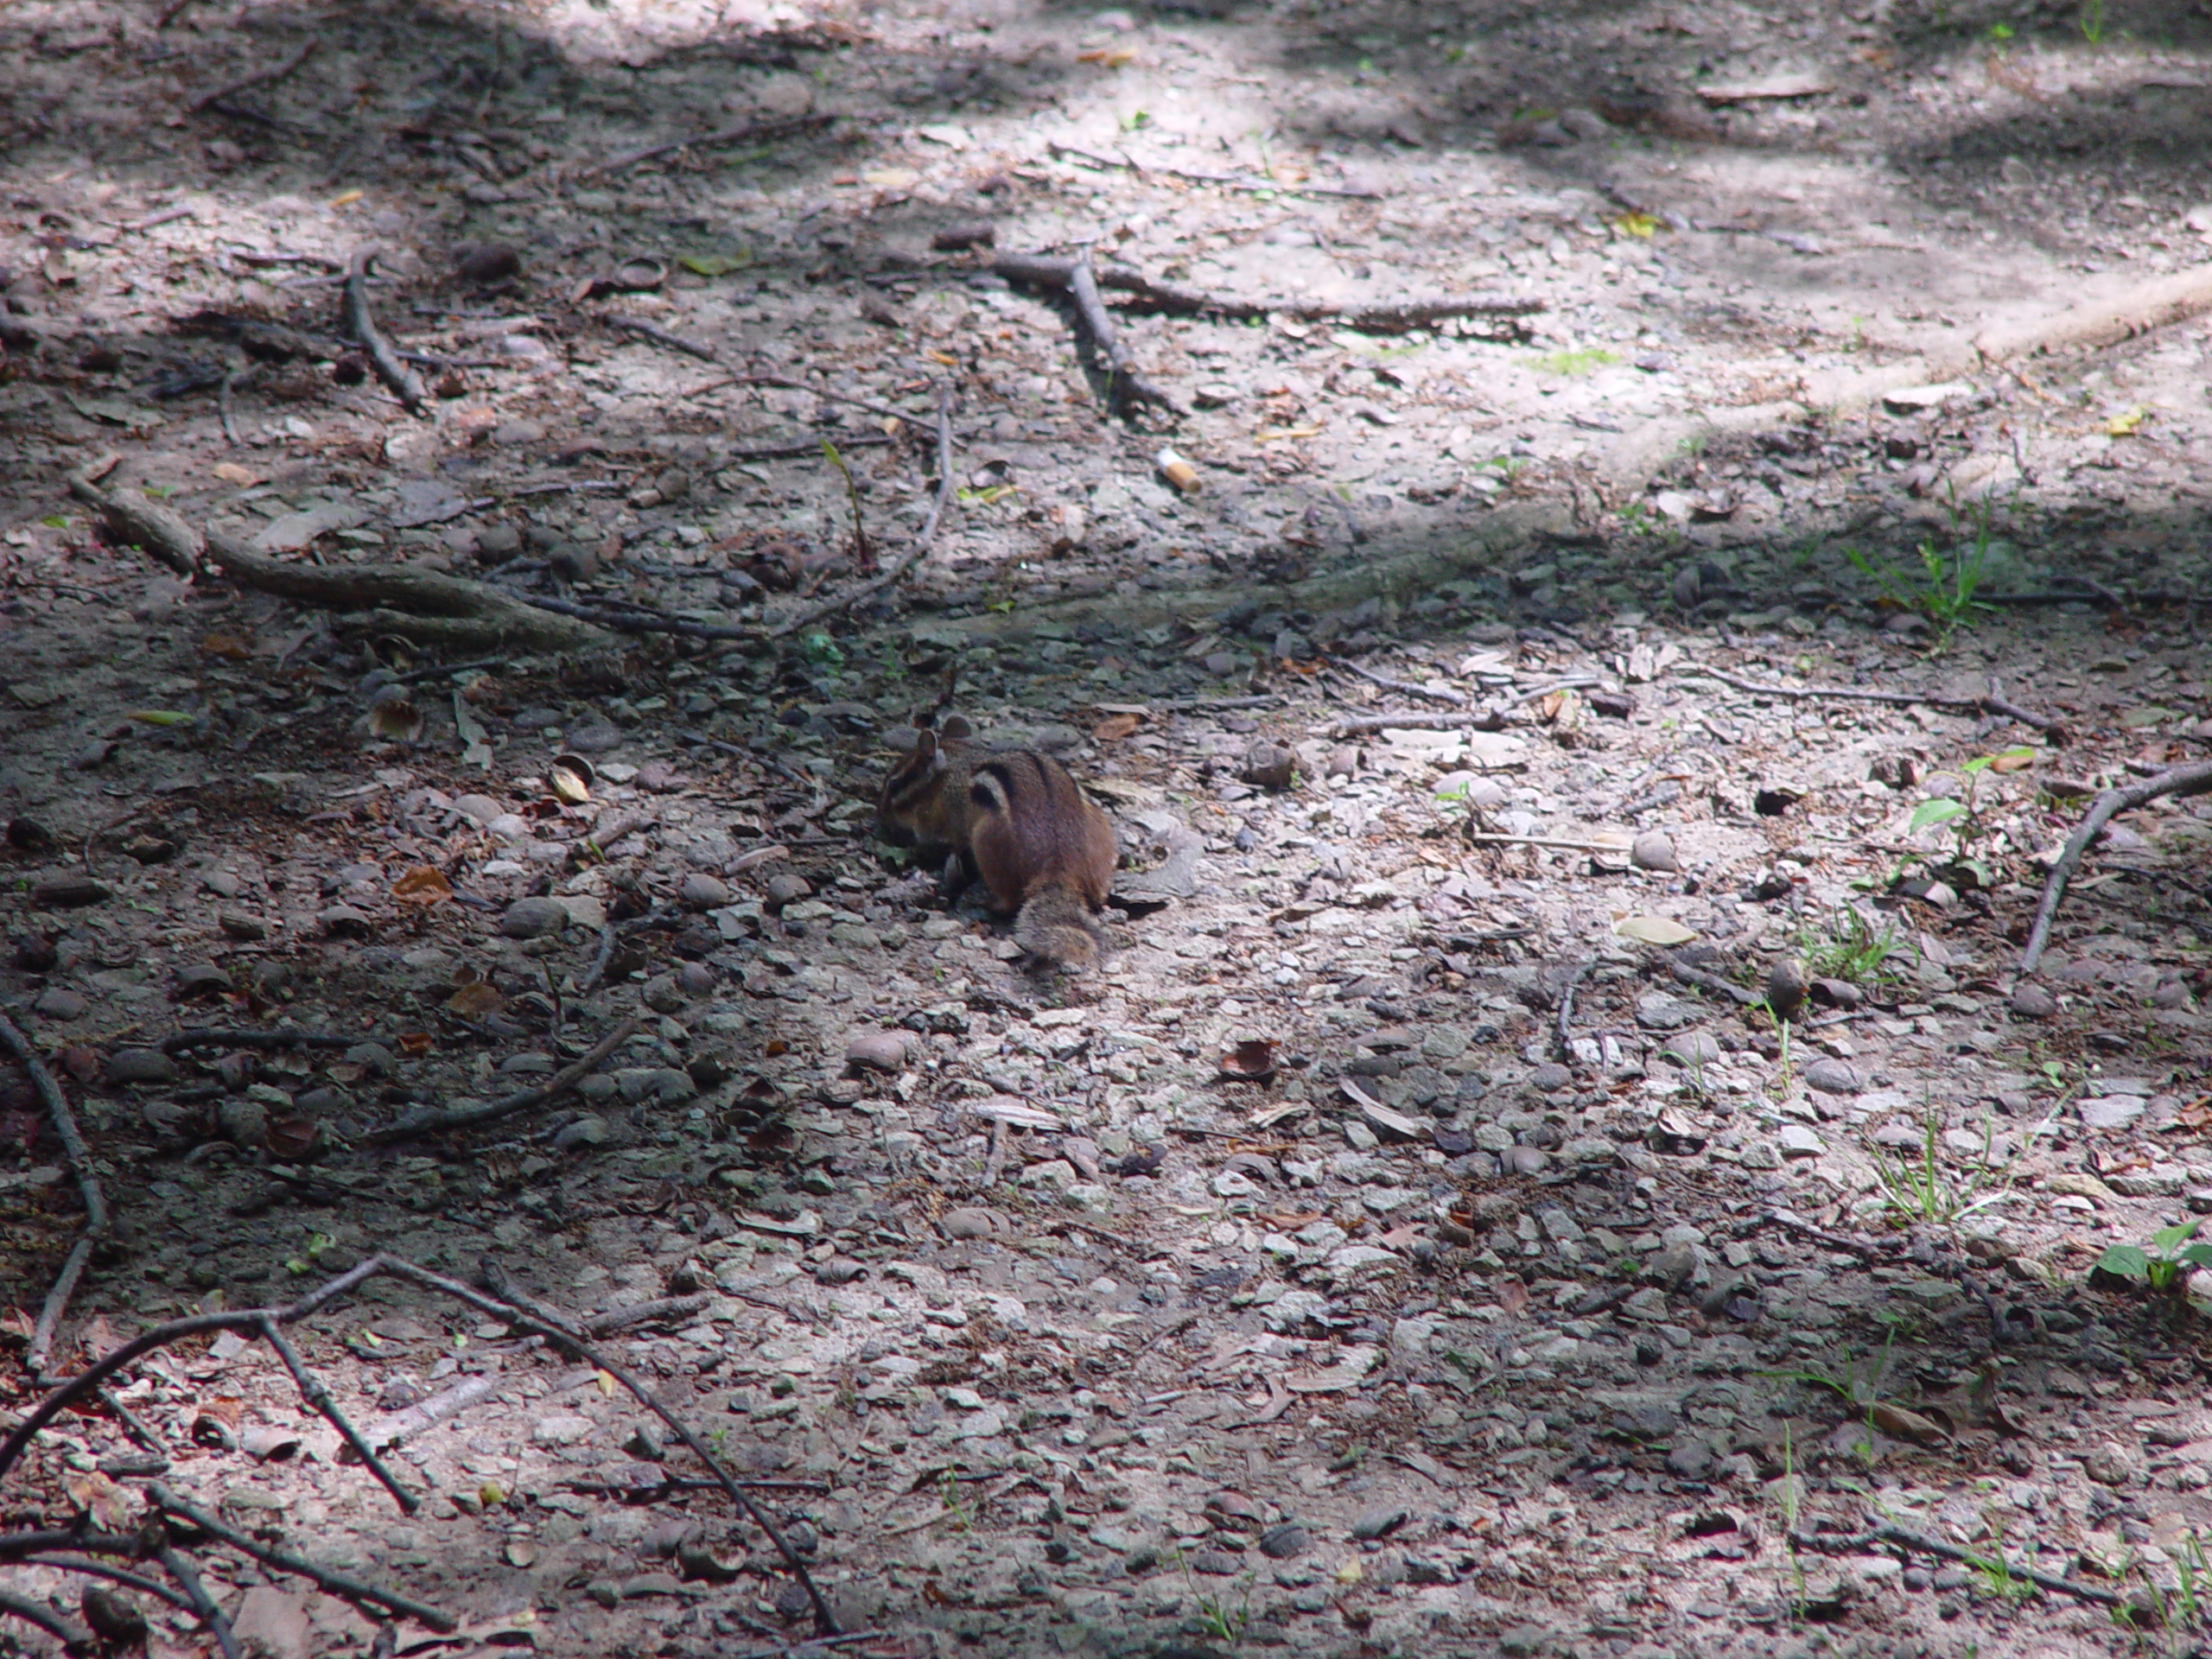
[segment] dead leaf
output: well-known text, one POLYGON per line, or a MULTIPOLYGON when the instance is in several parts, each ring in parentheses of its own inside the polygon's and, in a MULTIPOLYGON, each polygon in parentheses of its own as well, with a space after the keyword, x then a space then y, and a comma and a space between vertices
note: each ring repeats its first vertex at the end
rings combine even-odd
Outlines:
POLYGON ((1112 68, 1126 67, 1135 62, 1136 55, 1133 50, 1124 48, 1088 49, 1077 53, 1075 60, 1079 63, 1095 65, 1112 68))
POLYGON ((450 881, 442 871, 430 865, 419 865, 408 869, 392 884, 392 895, 400 902, 429 905, 452 899, 454 891, 450 881))
POLYGON ((1624 915, 1616 918, 1611 930, 1617 936, 1647 944, 1666 946, 1687 943, 1699 937, 1695 931, 1675 920, 1662 916, 1624 915))
POLYGON ((462 690, 456 689, 451 696, 457 730, 464 743, 462 763, 487 770, 494 760, 486 730, 468 709, 462 690))
POLYGON ((106 1474, 94 1471, 72 1474, 67 1478, 66 1486, 72 1502, 102 1529, 112 1532, 124 1530, 131 1522, 133 1506, 130 1494, 106 1474))
POLYGON ((448 997, 446 1005, 450 1011, 465 1019, 481 1019, 500 1011, 505 1005, 506 999, 486 981, 476 980, 461 985, 448 997))
POLYGON ((435 1039, 427 1032, 411 1031, 400 1033, 395 1039, 396 1046, 403 1054, 414 1058, 427 1054, 435 1046, 435 1039))
POLYGON ((228 461, 217 463, 210 469, 213 476, 219 481, 241 488, 255 487, 267 481, 267 478, 242 465, 228 461))
POLYGON ((1528 1306, 1531 1299, 1529 1291, 1517 1277, 1507 1274, 1498 1281, 1498 1301, 1509 1316, 1516 1316, 1528 1306))
POLYGON ((1950 1438, 1945 1428, 1931 1418, 1891 1403, 1877 1402, 1868 1408, 1868 1421, 1875 1427, 1894 1438, 1910 1440, 1924 1446, 1940 1446, 1950 1438))
POLYGON ((1272 1077, 1277 1071, 1275 1058, 1276 1044, 1270 1039, 1255 1039, 1243 1040, 1232 1050, 1220 1056, 1217 1064, 1220 1073, 1225 1077, 1262 1083, 1272 1077))
POLYGON ((1102 742, 1117 741, 1134 734, 1142 725, 1140 716, 1122 712, 1099 721, 1094 728, 1092 735, 1095 741, 1102 742))
POLYGON ((249 659, 252 654, 251 640, 235 634, 217 632, 207 633, 198 645, 201 654, 232 662, 242 662, 249 659))

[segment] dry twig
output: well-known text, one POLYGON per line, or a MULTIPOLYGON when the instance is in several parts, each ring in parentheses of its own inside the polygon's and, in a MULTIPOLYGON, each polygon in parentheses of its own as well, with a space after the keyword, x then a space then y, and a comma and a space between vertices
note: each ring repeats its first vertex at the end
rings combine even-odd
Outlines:
POLYGON ((833 115, 819 112, 749 123, 626 152, 578 175, 590 177, 623 171, 642 163, 691 149, 773 141, 827 126, 836 118, 833 115))
MULTIPOLYGON (((241 92, 281 81, 295 72, 317 50, 321 41, 310 38, 289 60, 250 73, 196 99, 188 109, 194 115, 213 109, 241 92)), ((245 114, 251 119, 250 111, 222 111, 218 112, 245 114)), ((161 22, 166 23, 168 15, 165 13, 161 22)))
POLYGON ((927 517, 913 543, 884 572, 850 593, 804 607, 766 630, 768 638, 782 638, 836 613, 848 611, 896 584, 930 552, 957 484, 952 466, 951 387, 948 383, 939 383, 937 418, 938 488, 927 517))
POLYGON ((43 1382, 55 1332, 94 1249, 108 1230, 111 1217, 92 1158, 65 1094, 29 1039, 4 1015, 0 1014, 0 1041, 24 1068, 39 1096, 74 1178, 86 1213, 85 1224, 55 1280, 35 1324, 24 1360, 32 1378, 43 1382))
POLYGON ((357 250, 347 264, 345 286, 346 326, 358 343, 365 349, 378 377, 411 413, 422 414, 428 395, 420 378, 401 359, 377 326, 368 303, 366 287, 368 274, 376 257, 373 250, 357 250))
POLYGON ((2167 796, 2189 796, 2212 791, 2212 760, 2170 767, 2149 778, 2101 793, 2050 869, 2020 963, 2019 972, 2024 976, 2034 973, 2048 943, 2050 931, 2063 894, 2089 843, 2115 815, 2167 796))
POLYGON ((383 1145, 455 1128, 474 1127, 525 1111, 566 1094, 643 1027, 643 1019, 633 1015, 625 1020, 578 1060, 542 1084, 476 1105, 416 1112, 362 1136, 366 1144, 383 1145))
POLYGON ((1097 274, 1099 286, 1130 295, 1145 304, 1179 313, 1217 315, 1236 321, 1262 321, 1277 315, 1300 321, 1328 321, 1369 333, 1399 333, 1452 319, 1488 318, 1514 320, 1541 313, 1547 308, 1543 300, 1502 296, 1438 296, 1431 299, 1363 306, 1313 301, 1248 302, 1225 298, 1200 290, 1160 283, 1126 268, 1110 267, 1097 274))
POLYGON ((1073 259, 1019 254, 1000 255, 989 268, 1002 278, 1038 287, 1059 289, 1069 295, 1099 352, 1106 358, 1111 370, 1110 402, 1125 409, 1135 403, 1152 403, 1179 415, 1181 411, 1171 396, 1141 375, 1127 344, 1121 340, 1100 295, 1097 279, 1087 252, 1073 259))
POLYGON ((1977 1569, 2000 1570, 2011 1578, 2026 1580, 2042 1588, 2107 1607, 2125 1606, 2126 1599, 2117 1593, 2069 1579, 2005 1561, 2000 1554, 1985 1555, 1891 1523, 1883 1523, 1859 1534, 1840 1535, 1791 1530, 1789 1541, 1799 1548, 1830 1554, 1861 1553, 1872 1544, 1886 1542, 1977 1569))

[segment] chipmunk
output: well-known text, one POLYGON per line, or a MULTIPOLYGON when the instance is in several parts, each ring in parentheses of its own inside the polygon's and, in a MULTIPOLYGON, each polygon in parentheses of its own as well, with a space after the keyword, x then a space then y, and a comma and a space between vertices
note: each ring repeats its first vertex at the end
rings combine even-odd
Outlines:
POLYGON ((995 752, 974 745, 969 722, 955 715, 933 730, 934 712, 915 717, 918 740, 912 753, 894 767, 884 784, 878 806, 878 832, 893 845, 947 854, 944 888, 950 899, 977 879, 987 887, 994 910, 1014 917, 1014 938, 1031 955, 1072 971, 1095 966, 1106 936, 1092 913, 1103 905, 1117 861, 1116 841, 1109 821, 1058 762, 1033 750, 995 752))

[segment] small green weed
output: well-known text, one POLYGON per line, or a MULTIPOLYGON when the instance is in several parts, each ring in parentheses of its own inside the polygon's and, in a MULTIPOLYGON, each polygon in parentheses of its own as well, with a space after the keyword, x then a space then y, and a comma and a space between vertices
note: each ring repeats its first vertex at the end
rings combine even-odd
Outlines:
POLYGON ((1893 958, 1919 956, 1917 946, 1904 939, 1894 924, 1885 922, 1878 926, 1853 905, 1838 905, 1823 925, 1806 924, 1796 935, 1796 952, 1814 976, 1842 980, 1864 986, 1895 982, 1902 975, 1891 963, 1893 958))
POLYGON ((1622 360, 1618 353, 1598 346, 1575 350, 1563 350, 1524 359, 1529 365, 1540 372, 1564 378, 1575 378, 1591 373, 1600 368, 1617 365, 1622 360))
POLYGON ((1988 609, 1987 602, 1974 599, 1986 571, 1993 531, 1993 513, 1988 503, 1961 504, 1955 499, 1948 504, 1955 543, 1948 561, 1928 539, 1916 549, 1922 569, 1919 577, 1874 561, 1857 550, 1846 550, 1846 556, 1895 605, 1923 614, 1937 631, 1930 653, 1940 652, 1974 611, 1988 609), (1973 527, 1971 537, 1961 535, 1969 523, 1973 527))
POLYGON ((2014 1603, 2033 1599, 2039 1592, 2033 1581, 2015 1573, 2004 1552, 2002 1529, 1993 1514, 1990 1521, 1993 1548, 1992 1554, 1970 1556, 1963 1564, 1978 1575, 1983 1593, 2003 1602, 2014 1603))
POLYGON ((2212 1267, 2212 1243, 2190 1241, 2204 1222, 2201 1219, 2183 1224, 2177 1224, 2158 1230, 2145 1245, 2120 1244, 2109 1247, 2094 1265, 2094 1272, 2145 1285, 2155 1294, 2176 1290, 2191 1268, 2212 1267))
POLYGON ((2037 751, 2024 747, 1968 760, 1957 768, 1965 784, 1965 799, 1941 796, 1923 801, 1915 810, 1907 825, 1908 835, 1945 824, 1952 824, 1956 849, 1949 868, 1970 874, 1974 885, 1986 889, 1994 884, 1988 863, 1974 855, 1974 844, 1988 833, 1989 827, 1980 816, 1979 793, 1982 774, 1993 769, 2006 772, 2032 764, 2037 751))
POLYGON ((2010 1185, 1992 1173, 1986 1159, 1993 1132, 1985 1122, 1982 1160, 1977 1167, 1955 1173, 1937 1155, 1941 1118, 1932 1112, 1925 1121, 1922 1145, 1917 1154, 1903 1149, 1875 1158, 1874 1166, 1887 1206, 1908 1223, 1923 1221, 1949 1226, 2005 1201, 2010 1185))
POLYGON ((2084 39, 2093 48, 2101 46, 2106 34, 2107 22, 2106 0, 2083 0, 2078 16, 2078 26, 2084 39))

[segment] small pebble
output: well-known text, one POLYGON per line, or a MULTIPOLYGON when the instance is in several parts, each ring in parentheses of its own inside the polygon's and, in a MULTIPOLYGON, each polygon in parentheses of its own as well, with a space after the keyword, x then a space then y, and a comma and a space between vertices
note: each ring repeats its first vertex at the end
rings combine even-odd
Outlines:
POLYGON ((875 1032, 859 1034, 849 1039, 844 1056, 848 1065, 887 1072, 896 1072, 904 1070, 908 1059, 908 1039, 905 1033, 893 1032, 875 1032))
POLYGON ((731 891, 727 883, 713 874, 696 871, 684 875, 679 888, 679 899, 686 906, 697 908, 714 908, 728 905, 732 899, 731 891))
POLYGON ((179 1074, 175 1062, 160 1049, 143 1048, 122 1048, 111 1054, 107 1061, 107 1071, 110 1079, 119 1084, 173 1082, 179 1074))
POLYGON ((1294 780, 1297 769, 1297 758, 1294 752, 1282 745, 1262 740, 1255 741, 1247 751, 1242 778, 1243 782, 1259 787, 1273 789, 1288 788, 1294 780))
POLYGON ((1809 988, 1809 979, 1803 963, 1794 957, 1785 956, 1777 959, 1770 966, 1766 985, 1766 995, 1770 1007, 1776 1017, 1785 1020, 1794 1018, 1805 1001, 1809 988))
POLYGON ((53 986, 43 991, 33 1003, 34 1011, 45 1017, 58 1020, 72 1020, 83 1017, 92 1006, 86 998, 75 991, 59 986, 53 986))
POLYGON ((793 874, 779 873, 770 877, 765 886, 768 901, 772 906, 779 906, 810 897, 814 890, 804 878, 793 874))
POLYGON ((990 1237, 1003 1230, 1003 1224, 995 1211, 982 1207, 962 1207, 947 1211, 939 1220, 939 1229, 949 1240, 969 1240, 990 1237))
POLYGON ((2031 981, 2023 981, 2013 989, 2009 1005, 2012 1013, 2023 1018, 2038 1020, 2050 1019, 2058 1012, 2056 998, 2046 987, 2031 981))
POLYGON ((329 938, 355 939, 366 938, 372 931, 372 924, 366 914, 350 906, 339 905, 327 907, 317 914, 318 925, 324 934, 329 938))
POLYGON ((1814 1091, 1831 1095, 1857 1094, 1863 1088, 1863 1081, 1856 1067, 1844 1060, 1825 1057, 1806 1066, 1802 1075, 1807 1087, 1814 1091))
POLYGON ((1652 830, 1638 834, 1633 842, 1630 857, 1634 867, 1649 871, 1671 873, 1680 869, 1670 838, 1662 832, 1652 830))
POLYGON ((500 934, 510 938, 530 939, 559 932, 569 923, 569 913, 566 906, 556 898, 533 896, 513 900, 505 910, 499 925, 500 934))

